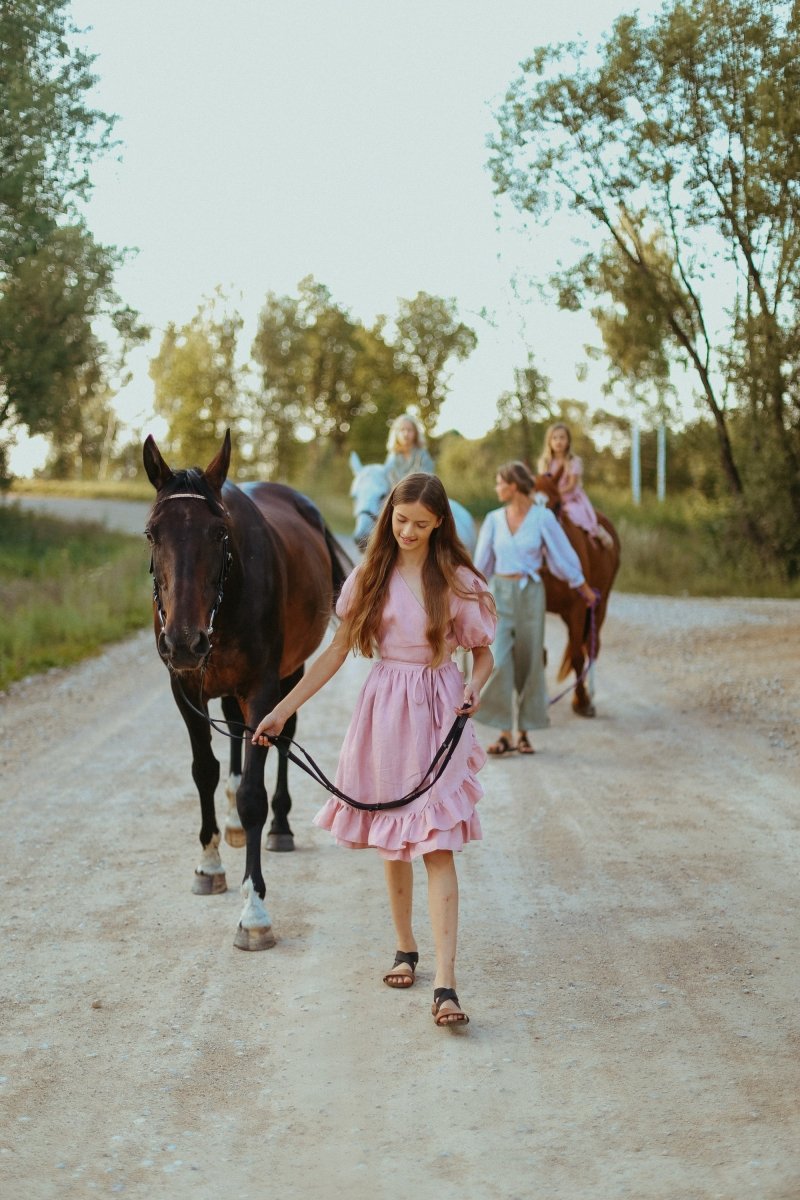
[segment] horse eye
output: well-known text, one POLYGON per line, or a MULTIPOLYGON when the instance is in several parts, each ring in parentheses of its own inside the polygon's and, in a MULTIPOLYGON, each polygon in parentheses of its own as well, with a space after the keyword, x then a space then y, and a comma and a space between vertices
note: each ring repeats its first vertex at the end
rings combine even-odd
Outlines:
POLYGON ((155 538, 153 532, 149 528, 144 530, 144 535, 150 545, 155 545, 155 538))
POLYGON ((225 526, 217 526, 213 532, 213 536, 217 542, 222 542, 227 534, 227 530, 225 526))

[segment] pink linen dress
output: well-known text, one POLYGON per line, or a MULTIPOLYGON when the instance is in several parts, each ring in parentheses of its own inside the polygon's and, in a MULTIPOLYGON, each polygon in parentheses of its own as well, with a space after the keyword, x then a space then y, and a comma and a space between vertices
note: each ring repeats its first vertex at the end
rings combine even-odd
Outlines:
MULTIPOLYGON (((565 472, 559 480, 559 491, 563 509, 573 522, 592 536, 598 536, 598 520, 593 506, 582 485, 583 466, 580 457, 574 456, 565 463, 565 472), (564 475, 568 472, 576 478, 573 486, 567 486, 564 475)), ((548 471, 553 472, 555 464, 551 458, 548 471)))
MULTIPOLYGON (((388 587, 378 641, 379 659, 375 660, 358 697, 341 752, 335 782, 340 791, 363 803, 386 803, 416 789, 463 703, 464 678, 453 660, 431 669, 432 652, 426 637, 427 613, 398 571, 394 570, 388 587)), ((330 831, 339 845, 351 848, 375 847, 384 859, 407 861, 435 850, 461 851, 463 845, 482 836, 475 805, 484 793, 475 776, 487 758, 478 743, 472 724, 468 722, 449 764, 433 788, 408 805, 383 812, 363 812, 331 796, 313 822, 330 831)), ((495 634, 495 616, 476 600, 450 595, 451 624, 446 641, 449 650, 490 645, 495 634)), ((344 617, 352 597, 358 567, 345 583, 337 604, 337 614, 344 617)), ((470 570, 458 568, 459 581, 472 592, 486 591, 485 585, 470 570)))

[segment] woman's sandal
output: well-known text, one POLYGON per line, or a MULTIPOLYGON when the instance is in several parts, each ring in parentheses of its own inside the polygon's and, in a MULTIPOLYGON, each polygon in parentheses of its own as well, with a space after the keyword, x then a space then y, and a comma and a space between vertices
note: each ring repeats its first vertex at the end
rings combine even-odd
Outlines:
POLYGON ((526 754, 531 754, 536 753, 528 738, 527 733, 521 732, 517 741, 516 748, 519 753, 526 754))
POLYGON ((492 756, 500 756, 514 751, 515 748, 504 734, 498 737, 497 741, 488 746, 487 753, 492 756))
POLYGON ((434 1022, 438 1027, 469 1023, 469 1017, 461 1010, 457 994, 452 988, 436 988, 434 992, 434 1001, 431 1009, 434 1018, 434 1022), (458 1011, 449 1010, 441 1011, 441 1005, 447 1001, 451 1001, 459 1007, 458 1011))
POLYGON ((388 986, 393 988, 404 989, 411 987, 415 979, 415 973, 418 962, 418 952, 410 952, 396 951, 393 967, 403 964, 408 965, 411 969, 411 974, 391 970, 383 976, 383 982, 388 986))

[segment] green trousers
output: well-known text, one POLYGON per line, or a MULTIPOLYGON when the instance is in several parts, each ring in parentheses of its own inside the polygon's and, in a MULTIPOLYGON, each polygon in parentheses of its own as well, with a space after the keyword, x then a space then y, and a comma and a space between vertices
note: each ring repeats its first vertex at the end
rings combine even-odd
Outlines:
POLYGON ((496 601, 498 620, 495 640, 492 646, 494 669, 482 693, 478 720, 493 727, 510 730, 533 730, 547 727, 549 723, 548 704, 543 657, 546 602, 544 584, 529 579, 524 587, 520 587, 521 580, 492 576, 490 589, 496 601))

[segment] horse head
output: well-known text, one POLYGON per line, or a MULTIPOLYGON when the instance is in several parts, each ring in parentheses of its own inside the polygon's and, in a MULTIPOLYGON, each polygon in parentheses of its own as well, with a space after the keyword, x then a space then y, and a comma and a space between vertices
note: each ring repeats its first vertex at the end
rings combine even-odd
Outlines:
POLYGON ((384 500, 390 489, 384 466, 380 464, 362 464, 358 455, 353 451, 350 456, 350 465, 354 476, 349 495, 354 499, 355 524, 353 537, 360 550, 364 550, 373 527, 381 510, 384 500))
POLYGON ((562 469, 560 466, 555 473, 539 473, 534 476, 534 492, 546 498, 546 505, 558 515, 561 503, 561 498, 558 484, 562 469))
POLYGON ((157 493, 145 531, 150 546, 154 605, 161 632, 157 629, 159 654, 171 670, 179 671, 196 670, 204 665, 211 650, 211 635, 231 561, 229 523, 221 492, 230 465, 231 443, 229 430, 218 453, 204 471, 194 468, 174 472, 164 460, 152 436, 148 436, 143 446, 143 460, 147 474, 157 493))

